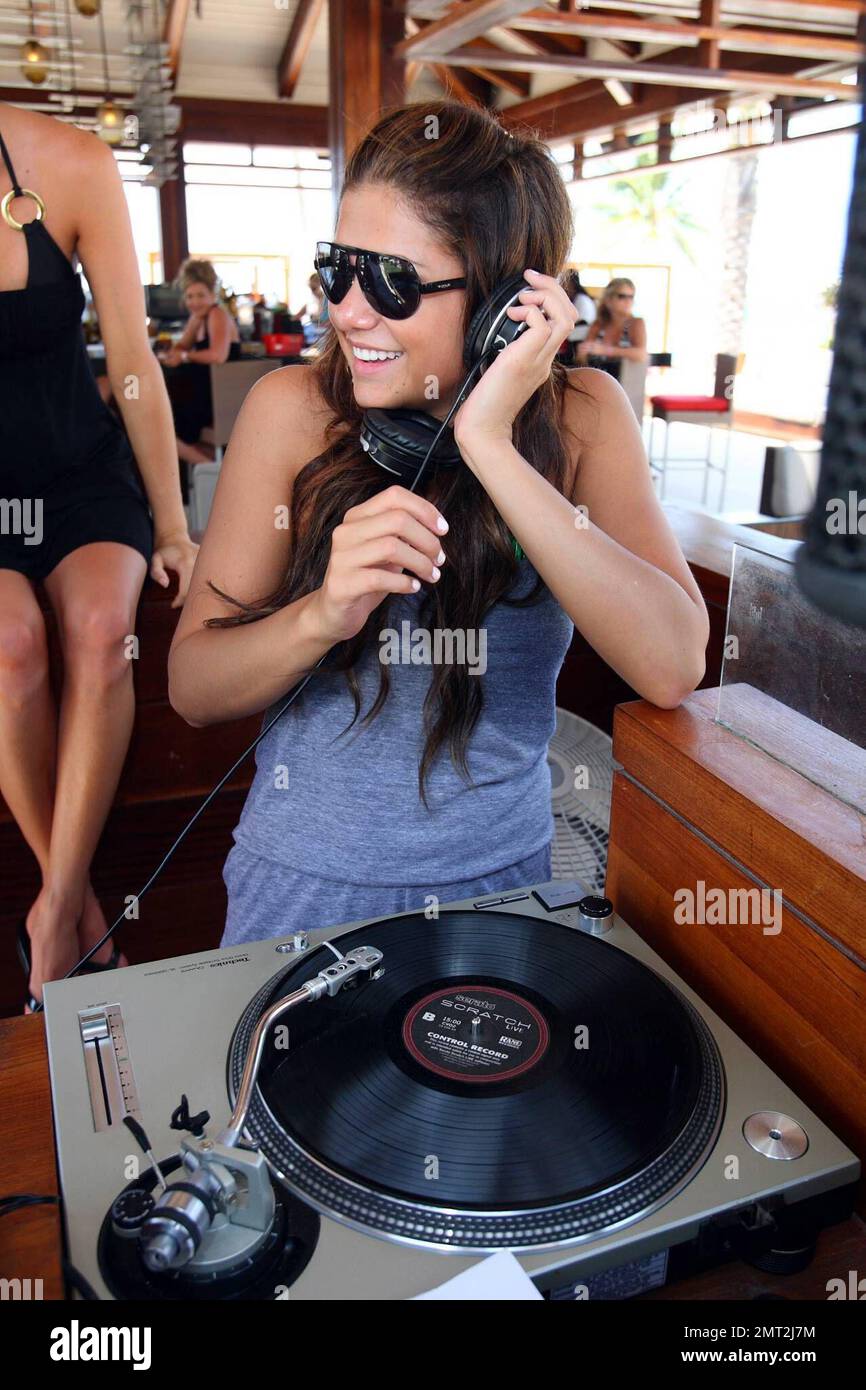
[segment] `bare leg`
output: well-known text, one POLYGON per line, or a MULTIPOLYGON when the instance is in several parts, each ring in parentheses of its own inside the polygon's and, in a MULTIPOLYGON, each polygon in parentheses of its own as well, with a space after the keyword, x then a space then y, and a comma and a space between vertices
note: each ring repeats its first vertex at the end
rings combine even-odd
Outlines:
POLYGON ((44 886, 32 912, 33 969, 30 986, 38 996, 44 979, 57 978, 50 966, 71 949, 86 948, 98 939, 97 923, 104 921, 89 887, 89 866, 112 802, 127 749, 134 715, 132 661, 128 658, 125 639, 134 632, 135 613, 146 570, 145 559, 130 547, 101 541, 70 553, 47 578, 45 585, 60 626, 65 672, 59 724, 54 808, 44 886), (77 928, 86 939, 81 941, 75 935, 77 928))
POLYGON ((30 581, 18 572, 0 569, 0 791, 44 875, 48 859, 53 809, 57 714, 49 680, 49 661, 45 625, 40 607, 30 581))

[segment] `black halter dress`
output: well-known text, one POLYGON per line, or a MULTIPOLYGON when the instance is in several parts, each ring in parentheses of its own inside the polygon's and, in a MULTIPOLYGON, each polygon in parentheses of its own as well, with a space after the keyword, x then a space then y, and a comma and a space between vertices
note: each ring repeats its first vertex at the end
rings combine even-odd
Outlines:
MULTIPOLYGON (((70 552, 90 543, 108 541, 128 545, 150 560, 153 546, 152 524, 147 500, 128 439, 99 394, 87 356, 81 322, 85 300, 80 278, 39 218, 23 225, 29 260, 26 288, 0 292, 0 568, 18 571, 32 580, 44 579, 70 552)), ((22 192, 1 134, 0 148, 16 197, 22 192)))

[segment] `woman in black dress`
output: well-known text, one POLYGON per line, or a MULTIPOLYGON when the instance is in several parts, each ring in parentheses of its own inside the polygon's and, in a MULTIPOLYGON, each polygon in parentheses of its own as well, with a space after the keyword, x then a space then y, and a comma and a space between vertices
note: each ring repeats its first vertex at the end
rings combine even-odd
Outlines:
MULTIPOLYGON (((89 880, 90 866, 124 763, 134 714, 133 667, 136 609, 146 573, 167 587, 169 569, 179 575, 178 608, 186 593, 196 554, 182 508, 169 402, 146 333, 143 297, 122 185, 112 152, 91 135, 45 116, 0 103, 0 518, 0 791, 39 864, 43 885, 19 933, 19 952, 29 967, 31 999, 40 999, 43 982, 63 976, 105 931, 105 919, 89 880), (85 297, 70 258, 83 264, 98 310, 110 377, 128 436, 103 404, 90 369, 80 326, 85 297), (50 685, 45 624, 34 587, 40 581, 56 616, 65 663, 59 712, 50 685)), ((123 964, 109 943, 93 958, 96 965, 123 964)))
POLYGON ((177 278, 190 317, 182 336, 160 360, 170 369, 167 378, 177 438, 176 445, 179 458, 189 465, 208 461, 208 456, 197 444, 201 431, 213 424, 213 404, 209 364, 238 360, 240 356, 240 341, 237 323, 218 301, 218 278, 212 263, 206 260, 190 257, 181 265, 177 278))

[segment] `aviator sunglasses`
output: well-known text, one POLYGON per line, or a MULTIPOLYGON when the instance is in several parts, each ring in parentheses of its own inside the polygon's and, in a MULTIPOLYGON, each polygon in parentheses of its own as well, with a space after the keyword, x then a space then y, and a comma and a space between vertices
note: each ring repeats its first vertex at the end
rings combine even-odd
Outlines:
POLYGON ((465 276, 422 283, 413 262, 401 257, 320 240, 317 244, 314 264, 327 300, 338 305, 348 292, 356 273, 361 290, 370 305, 385 318, 400 320, 408 318, 416 312, 424 295, 467 286, 465 276), (351 255, 356 255, 356 264, 351 263, 351 255))

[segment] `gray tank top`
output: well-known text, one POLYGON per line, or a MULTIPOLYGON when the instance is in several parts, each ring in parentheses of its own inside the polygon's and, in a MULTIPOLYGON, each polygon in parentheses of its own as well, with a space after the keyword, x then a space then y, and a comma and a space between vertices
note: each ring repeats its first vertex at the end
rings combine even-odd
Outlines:
MULTIPOLYGON (((423 594, 393 596, 387 636, 365 652, 356 669, 362 708, 352 729, 344 733, 355 711, 345 676, 323 666, 258 747, 256 774, 233 838, 252 853, 302 871, 350 883, 389 885, 445 882, 484 877, 540 850, 553 834, 547 748, 555 727, 555 685, 575 627, 545 585, 537 602, 521 608, 497 601, 461 654, 483 685, 484 707, 466 748, 472 787, 455 768, 447 745, 440 749, 425 783, 429 810, 419 798, 417 769, 423 750, 422 710, 433 669, 425 657, 418 614, 423 594), (379 660, 387 660, 391 686, 381 711, 370 724, 360 725, 379 691, 379 660)), ((508 598, 530 593, 537 572, 525 556, 508 598)))

